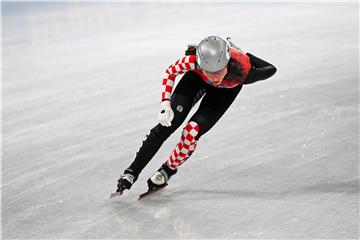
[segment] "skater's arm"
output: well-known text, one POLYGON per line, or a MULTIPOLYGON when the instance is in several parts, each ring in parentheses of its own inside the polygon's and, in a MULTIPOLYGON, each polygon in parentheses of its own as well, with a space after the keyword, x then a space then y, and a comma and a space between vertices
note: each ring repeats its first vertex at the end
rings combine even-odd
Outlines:
POLYGON ((191 56, 186 56, 180 59, 173 64, 169 66, 165 72, 164 77, 162 83, 162 101, 166 100, 170 100, 172 91, 174 84, 176 76, 177 76, 186 72, 190 70, 194 70, 195 69, 196 57, 195 55, 189 55, 191 56))
POLYGON ((275 66, 253 55, 249 53, 246 54, 249 56, 252 67, 247 77, 244 82, 244 84, 249 84, 253 83, 257 81, 264 80, 274 75, 277 70, 275 66))

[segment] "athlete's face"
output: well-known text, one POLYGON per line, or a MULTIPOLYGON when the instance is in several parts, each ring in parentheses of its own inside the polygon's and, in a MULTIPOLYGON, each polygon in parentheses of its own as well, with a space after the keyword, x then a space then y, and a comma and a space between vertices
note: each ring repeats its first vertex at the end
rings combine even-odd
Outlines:
POLYGON ((224 68, 216 72, 208 72, 204 70, 203 69, 203 74, 212 82, 216 85, 219 85, 222 81, 227 72, 227 66, 224 67, 224 68))

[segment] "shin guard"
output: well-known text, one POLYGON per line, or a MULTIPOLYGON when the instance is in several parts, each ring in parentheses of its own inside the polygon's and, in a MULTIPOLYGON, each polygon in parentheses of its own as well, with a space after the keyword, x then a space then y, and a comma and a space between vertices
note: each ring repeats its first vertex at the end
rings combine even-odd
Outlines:
POLYGON ((198 124, 196 122, 192 121, 191 121, 184 127, 181 138, 180 142, 178 143, 172 153, 167 162, 167 164, 170 168, 174 170, 186 160, 192 153, 195 150, 197 142, 195 138, 198 134, 200 129, 198 124))

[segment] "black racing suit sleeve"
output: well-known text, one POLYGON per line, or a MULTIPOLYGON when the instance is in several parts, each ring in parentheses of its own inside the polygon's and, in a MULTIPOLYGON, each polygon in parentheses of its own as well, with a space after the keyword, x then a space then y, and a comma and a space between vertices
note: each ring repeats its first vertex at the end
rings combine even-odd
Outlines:
POLYGON ((252 66, 247 77, 245 78, 244 83, 245 84, 249 84, 253 83, 257 81, 264 80, 268 78, 269 78, 275 74, 277 70, 275 66, 253 55, 249 53, 246 54, 250 57, 250 62, 252 66))

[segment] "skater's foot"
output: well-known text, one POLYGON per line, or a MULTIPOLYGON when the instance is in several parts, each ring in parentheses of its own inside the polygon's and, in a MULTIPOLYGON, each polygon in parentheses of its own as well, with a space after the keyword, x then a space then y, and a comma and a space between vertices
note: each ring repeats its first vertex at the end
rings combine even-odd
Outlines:
POLYGON ((118 179, 117 192, 121 192, 126 189, 128 189, 129 190, 137 179, 139 175, 132 170, 128 168, 128 169, 125 170, 123 176, 122 174, 119 180, 118 179))
POLYGON ((164 163, 158 171, 154 173, 154 175, 149 178, 147 182, 148 184, 149 189, 154 189, 165 186, 166 185, 172 175, 176 174, 177 170, 170 169, 167 165, 167 163, 164 163))

